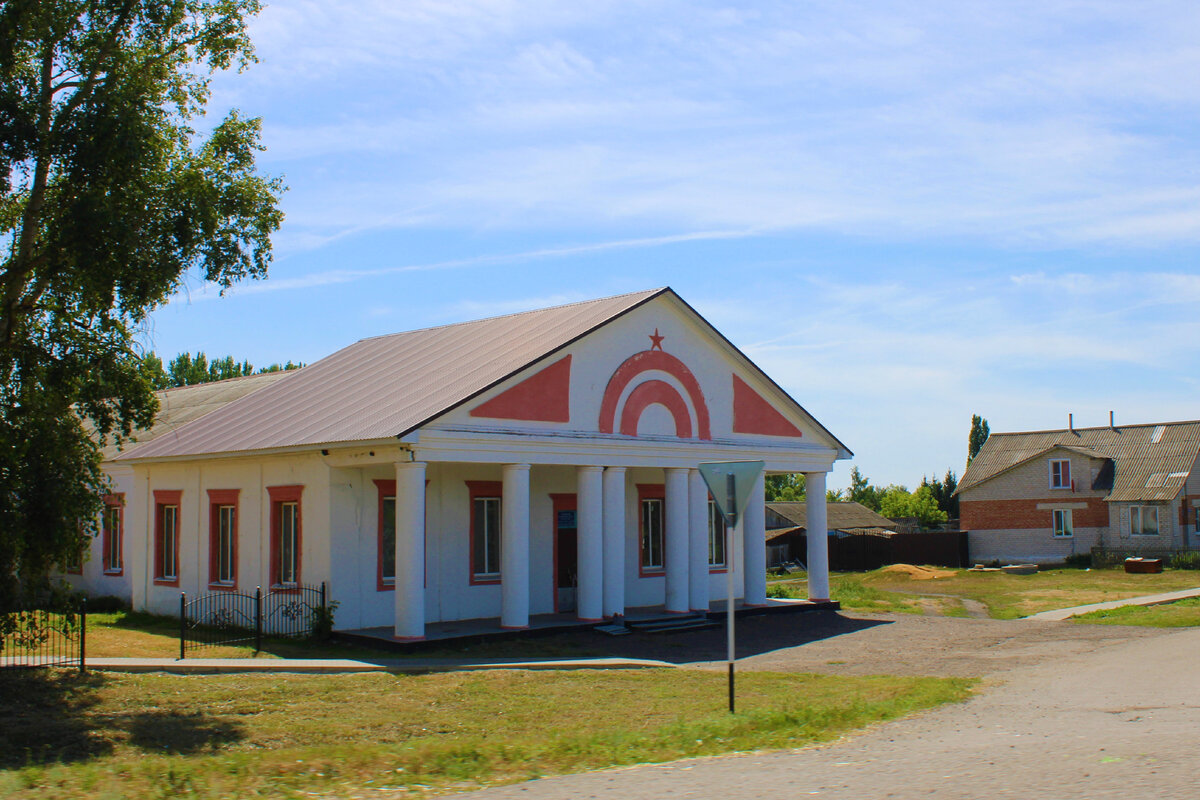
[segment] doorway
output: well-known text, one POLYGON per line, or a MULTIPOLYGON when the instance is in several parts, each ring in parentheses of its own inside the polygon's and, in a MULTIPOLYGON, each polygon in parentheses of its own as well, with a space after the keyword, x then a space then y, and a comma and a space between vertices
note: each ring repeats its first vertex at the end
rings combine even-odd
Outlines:
POLYGON ((552 496, 554 511, 554 571, 555 611, 559 613, 575 611, 577 607, 578 555, 576 494, 556 494, 552 496))

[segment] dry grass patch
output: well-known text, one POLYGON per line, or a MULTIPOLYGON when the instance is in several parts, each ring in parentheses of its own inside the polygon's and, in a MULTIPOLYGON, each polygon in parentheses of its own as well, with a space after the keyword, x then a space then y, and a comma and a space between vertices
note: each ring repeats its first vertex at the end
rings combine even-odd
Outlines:
POLYGON ((856 678, 747 672, 739 678, 739 715, 726 714, 723 674, 691 670, 635 671, 524 672, 512 671, 411 676, 369 675, 327 676, 265 675, 182 676, 51 673, 0 677, 0 690, 6 698, 6 723, 0 730, 0 796, 15 800, 65 798, 247 797, 343 796, 361 793, 385 798, 403 790, 460 788, 612 766, 754 749, 794 747, 828 739, 864 725, 966 697, 972 681, 899 677, 856 678))

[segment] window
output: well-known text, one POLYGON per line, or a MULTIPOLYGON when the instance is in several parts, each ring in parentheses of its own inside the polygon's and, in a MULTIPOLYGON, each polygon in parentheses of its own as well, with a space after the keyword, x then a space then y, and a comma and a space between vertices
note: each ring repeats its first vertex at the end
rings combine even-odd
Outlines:
POLYGON ((209 570, 209 585, 215 588, 235 588, 237 580, 237 534, 238 512, 237 508, 238 490, 209 490, 210 549, 209 570))
POLYGON ((303 486, 278 486, 267 487, 270 498, 271 510, 271 582, 274 587, 293 587, 299 584, 301 575, 301 522, 300 503, 303 486))
POLYGON ((179 585, 179 511, 182 491, 155 491, 155 537, 154 582, 166 585, 179 585))
POLYGON ((471 541, 470 582, 474 584, 487 583, 497 583, 501 581, 502 513, 502 483, 497 481, 467 481, 470 498, 470 535, 471 541))
POLYGON ((1130 534, 1135 535, 1158 535, 1160 531, 1159 527, 1158 510, 1157 506, 1130 506, 1130 534))
POLYGON ((709 538, 708 563, 710 567, 725 567, 726 524, 723 516, 714 501, 710 498, 708 502, 708 534, 709 538))
POLYGON ((1053 459, 1049 461, 1050 475, 1050 489, 1071 489, 1070 461, 1066 459, 1053 459))
POLYGON ((102 520, 102 562, 103 570, 106 575, 121 575, 123 571, 123 512, 124 494, 119 494, 105 496, 102 520))
POLYGON ((665 490, 663 484, 638 484, 639 508, 639 574, 644 575, 661 573, 664 569, 664 524, 665 490))
POLYGON ((1073 537, 1072 516, 1072 511, 1069 509, 1062 509, 1052 511, 1053 519, 1053 535, 1056 537, 1073 537))
POLYGON ((396 480, 375 479, 378 499, 377 550, 377 590, 381 591, 394 588, 395 581, 396 525, 396 480))

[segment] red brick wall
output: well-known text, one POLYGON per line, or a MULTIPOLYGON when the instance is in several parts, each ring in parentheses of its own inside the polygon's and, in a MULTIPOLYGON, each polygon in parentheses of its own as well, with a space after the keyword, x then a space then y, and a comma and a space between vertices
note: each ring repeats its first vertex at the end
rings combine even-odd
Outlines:
POLYGON ((1061 497, 1038 499, 960 501, 960 528, 965 530, 1028 529, 1049 529, 1052 524, 1052 510, 1036 508, 1039 503, 1054 503, 1060 506, 1067 503, 1086 503, 1088 507, 1072 509, 1072 523, 1074 528, 1109 527, 1109 513, 1106 501, 1096 498, 1073 498, 1068 501, 1061 497))

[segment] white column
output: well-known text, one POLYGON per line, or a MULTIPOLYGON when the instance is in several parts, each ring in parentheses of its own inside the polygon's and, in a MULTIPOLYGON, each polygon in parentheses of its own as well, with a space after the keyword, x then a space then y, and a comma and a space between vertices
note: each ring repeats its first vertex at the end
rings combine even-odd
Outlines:
POLYGON ((425 633, 425 462, 398 462, 396 466, 395 537, 394 636, 403 639, 423 639, 425 633))
POLYGON ((709 609, 709 569, 708 488, 698 469, 689 469, 688 474, 689 529, 689 610, 707 612, 709 609))
POLYGON ((669 612, 687 612, 689 608, 688 573, 689 569, 688 542, 688 469, 668 468, 665 472, 665 545, 664 549, 665 569, 665 609, 669 612))
POLYGON ((825 499, 826 491, 826 473, 822 472, 805 473, 807 498, 806 509, 808 596, 810 600, 824 601, 830 599, 828 556, 828 535, 827 512, 825 499))
POLYGON ((604 584, 603 468, 594 466, 580 466, 577 472, 578 483, 577 500, 577 546, 578 556, 577 615, 581 620, 594 621, 602 619, 604 584))
POLYGON ((743 554, 743 602, 747 605, 766 605, 766 589, 765 516, 765 476, 761 472, 756 479, 742 514, 743 554))
POLYGON ((624 467, 606 467, 603 477, 603 613, 606 617, 624 614, 625 590, 626 496, 626 471, 624 467))
POLYGON ((502 628, 527 628, 529 620, 529 536, 530 464, 508 464, 503 467, 501 552, 502 596, 501 623, 502 628))

